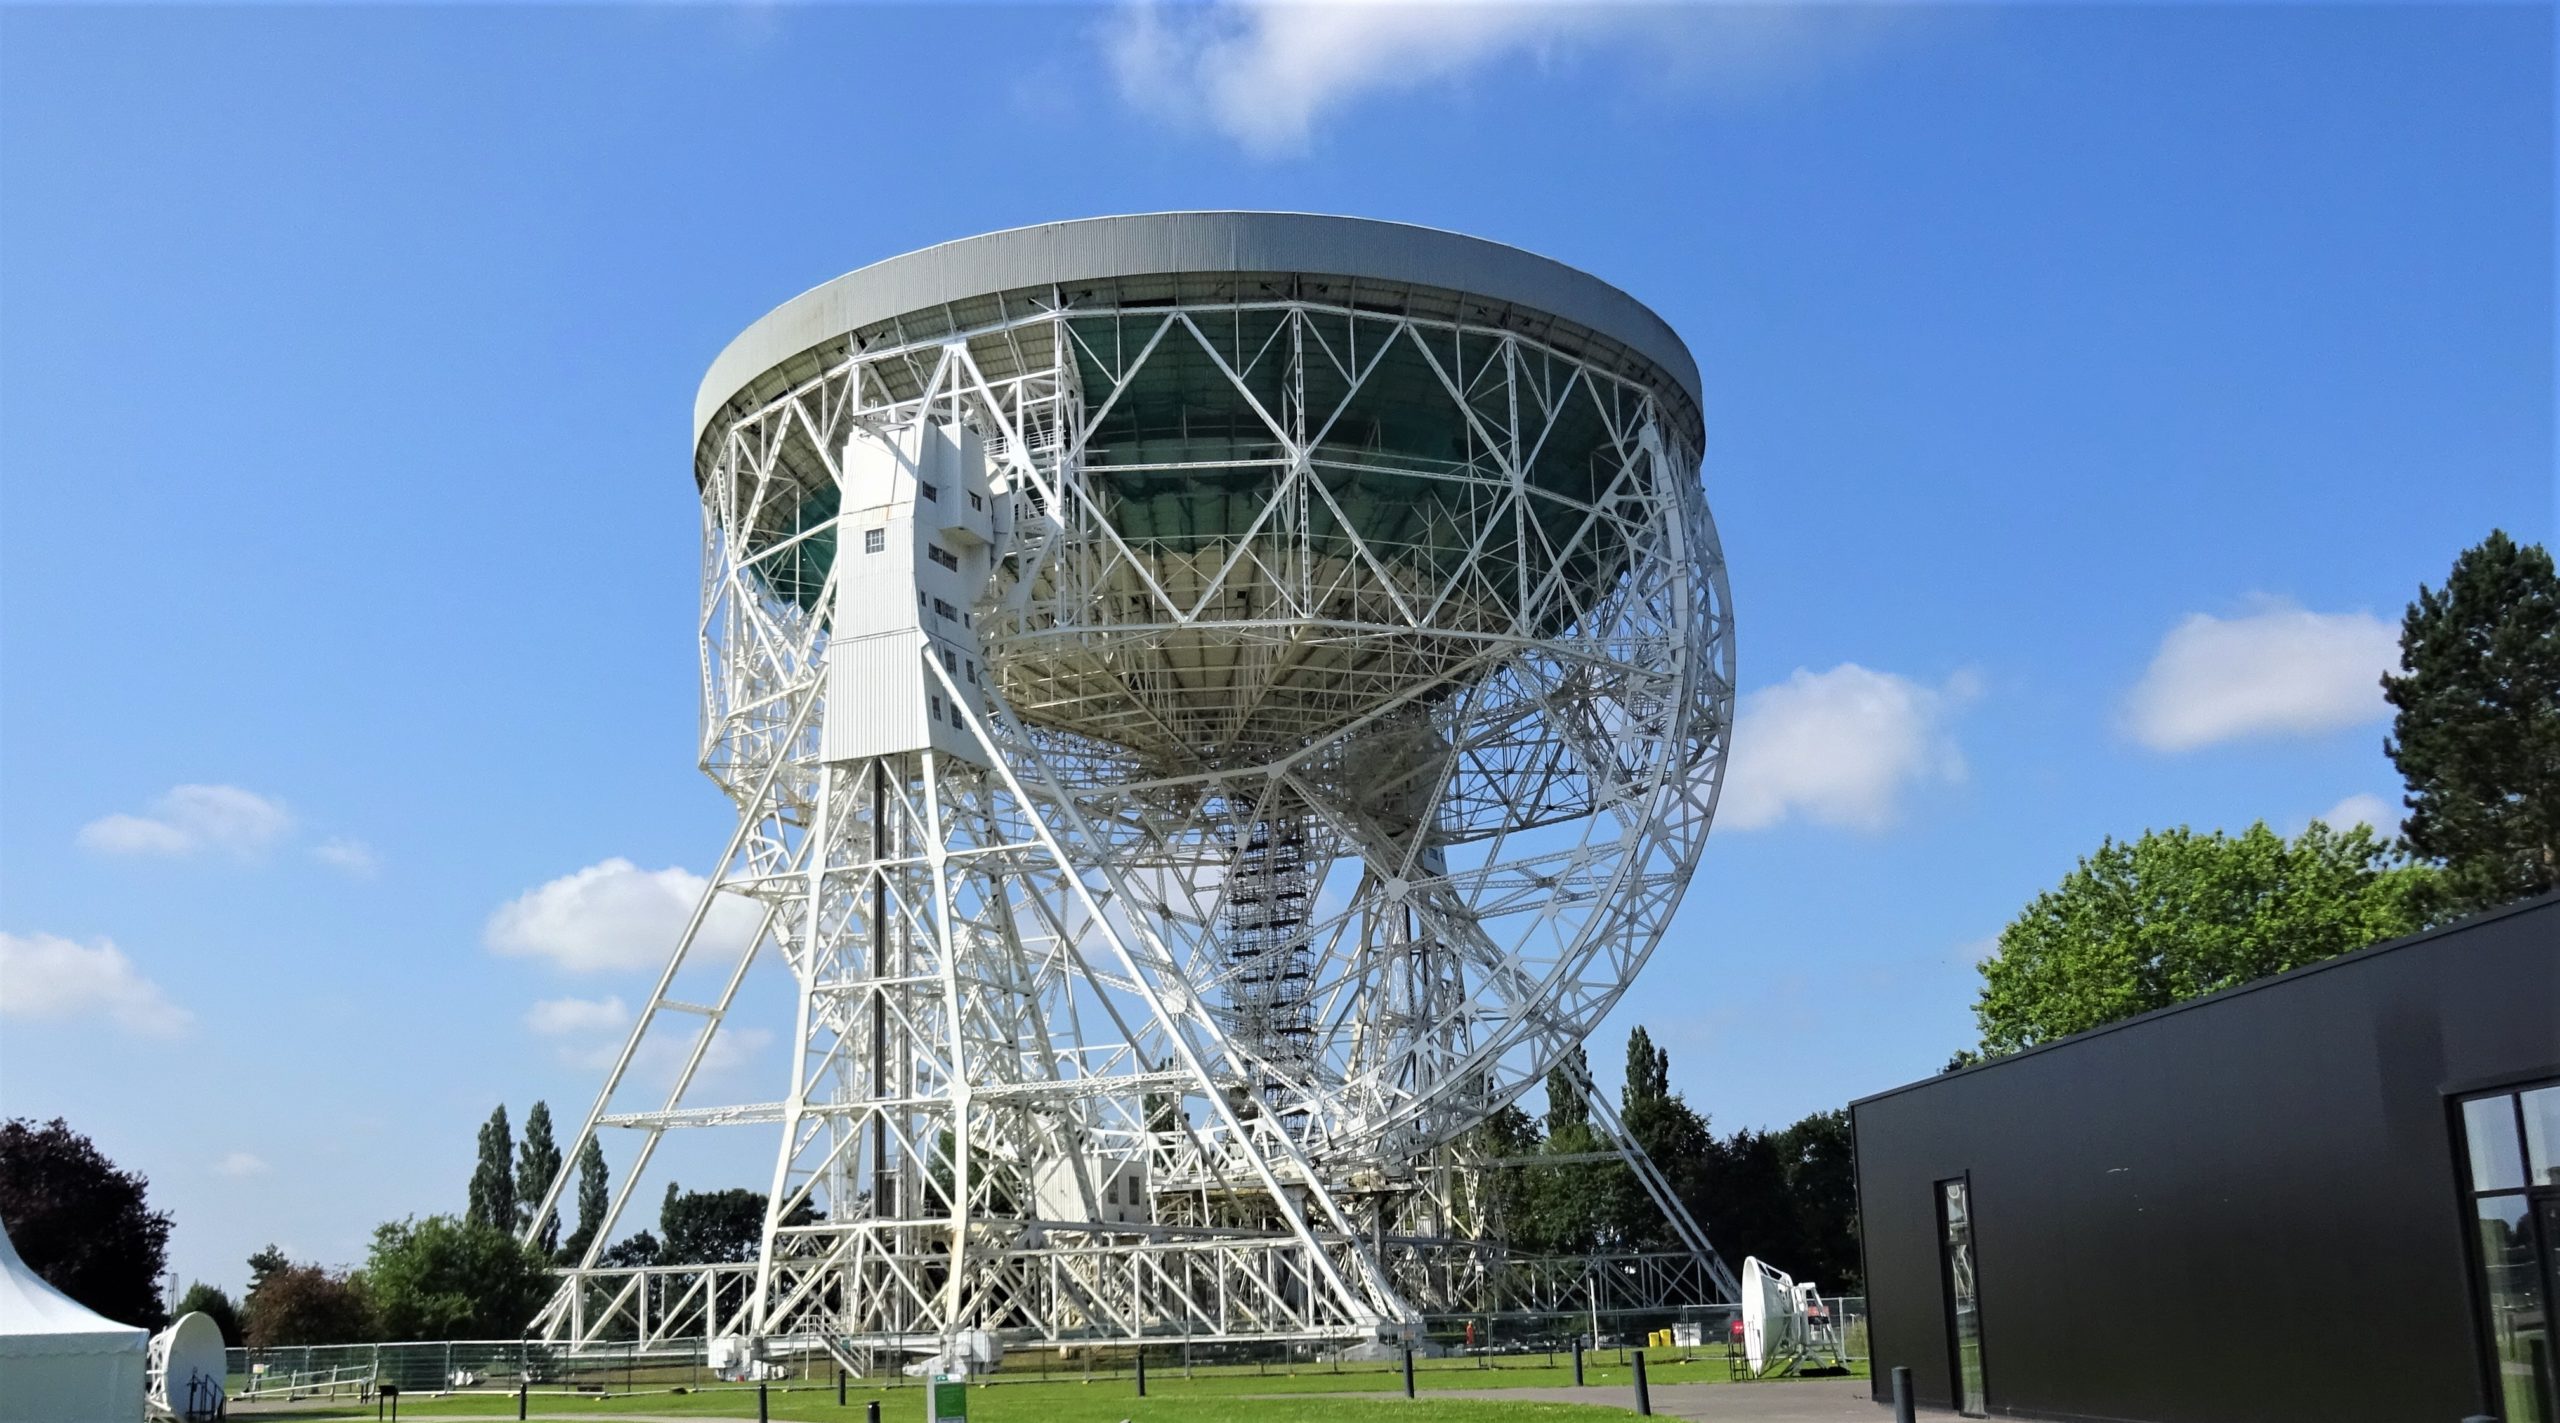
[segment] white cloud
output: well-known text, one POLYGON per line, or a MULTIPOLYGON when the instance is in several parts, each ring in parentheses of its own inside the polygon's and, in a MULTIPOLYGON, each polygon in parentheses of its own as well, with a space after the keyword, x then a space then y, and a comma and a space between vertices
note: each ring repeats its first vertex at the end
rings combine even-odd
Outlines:
POLYGON ((378 873, 380 862, 376 853, 363 841, 341 836, 331 838, 312 848, 312 857, 358 878, 370 879, 378 873))
POLYGON ((2378 679, 2399 657, 2396 627, 2365 612, 2318 614, 2279 600, 2260 600, 2247 612, 2228 619, 2197 613, 2168 632, 2127 704, 2127 726, 2138 741, 2154 750, 2180 752, 2247 737, 2318 734, 2372 722, 2387 714, 2378 679))
POLYGON ((2400 832, 2403 816, 2400 808, 2376 795, 2360 793, 2346 797, 2316 818, 2333 829, 2345 830, 2358 825, 2370 827, 2380 836, 2395 836, 2400 832))
POLYGON ((104 1016, 129 1032, 152 1037, 173 1037, 185 1031, 193 1016, 168 998, 160 987, 140 974, 121 950, 104 938, 86 946, 60 936, 0 934, 0 1017, 34 1020, 73 1020, 104 1016))
POLYGON ((1122 97, 1133 106, 1180 122, 1205 123, 1255 153, 1276 154, 1301 150, 1324 115, 1370 94, 1414 89, 1448 81, 1513 53, 1545 57, 1610 30, 1630 32, 1646 17, 1643 7, 1593 4, 1478 3, 1450 0, 1359 3, 1243 3, 1125 6, 1104 43, 1122 97))
POLYGON ((101 853, 121 855, 187 855, 213 849, 248 858, 262 852, 292 829, 293 817, 281 803, 233 785, 178 785, 154 802, 148 815, 115 813, 90 822, 78 831, 77 842, 84 848, 101 853))
POLYGON ((1745 830, 1769 827, 1796 815, 1821 825, 1873 831, 1885 828, 1898 817, 1903 792, 1919 783, 1961 781, 1966 767, 1946 727, 1955 712, 1977 690, 1971 676, 1960 675, 1936 689, 1903 677, 1846 663, 1820 674, 1799 668, 1789 680, 1748 694, 1737 711, 1729 771, 1718 814, 1720 827, 1745 830))
POLYGON ((525 1024, 536 1034, 549 1037, 573 1036, 601 1032, 619 1032, 629 1026, 632 1013, 619 995, 599 1000, 570 997, 538 1001, 526 1015, 525 1024))
POLYGON ((272 1168, 264 1159, 246 1151, 232 1151, 221 1158, 214 1167, 217 1174, 233 1178, 245 1178, 267 1174, 272 1168))
MULTIPOLYGON (((707 881, 677 866, 648 872, 617 856, 538 886, 495 911, 484 929, 484 943, 498 954, 543 958, 572 973, 660 968, 674 948, 707 881)), ((725 895, 715 903, 696 947, 742 949, 760 924, 759 909, 745 900, 725 895)))

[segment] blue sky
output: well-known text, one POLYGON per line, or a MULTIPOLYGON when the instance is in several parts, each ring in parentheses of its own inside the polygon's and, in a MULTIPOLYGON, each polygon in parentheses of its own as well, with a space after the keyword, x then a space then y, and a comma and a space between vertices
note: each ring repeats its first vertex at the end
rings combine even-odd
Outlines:
MULTIPOLYGON (((727 337, 775 303, 842 270, 953 236, 1067 216, 1186 207, 1316 209, 1422 222, 1519 244, 1595 271, 1661 311, 1700 357, 1710 430, 1706 485, 1730 558, 1745 699, 1731 796, 1676 927, 1593 1053, 1609 1078, 1637 1020, 1670 1048, 1675 1082, 1723 1128, 1778 1123, 1929 1072, 1971 1039, 1972 962, 2010 915, 2104 836, 2382 811, 2398 797, 2373 686, 2402 604, 2493 525, 2547 541, 2553 510, 2552 15, 2523 5, 1355 11, 1106 7, 0 10, 0 934, 0 1114, 69 1117, 176 1211, 175 1268, 236 1287, 257 1245, 351 1263, 377 1220, 460 1207, 476 1123, 496 1101, 583 1112, 615 1014, 649 986, 597 926, 644 937, 726 838, 728 805, 694 768, 696 527, 685 440, 693 385, 727 337)), ((770 1170, 763 1140, 676 1157, 687 1184, 751 1184, 770 1170)), ((775 1096, 785 1057, 770 1040, 720 1069, 747 1100, 775 1096)))

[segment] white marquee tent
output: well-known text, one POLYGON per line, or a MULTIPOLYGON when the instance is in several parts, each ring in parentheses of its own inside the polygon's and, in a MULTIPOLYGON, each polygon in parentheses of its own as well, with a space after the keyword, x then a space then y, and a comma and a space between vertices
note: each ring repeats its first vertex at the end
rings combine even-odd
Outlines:
POLYGON ((148 1334, 141 1328, 118 1324, 72 1300, 27 1267, 0 1228, 0 1423, 138 1423, 144 1417, 148 1334))

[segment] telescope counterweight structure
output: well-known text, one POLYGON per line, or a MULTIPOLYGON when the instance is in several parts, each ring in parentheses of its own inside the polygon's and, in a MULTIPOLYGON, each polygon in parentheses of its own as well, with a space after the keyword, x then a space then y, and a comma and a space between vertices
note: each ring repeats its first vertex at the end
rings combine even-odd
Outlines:
MULTIPOLYGON (((852 1367, 981 1331, 1019 1340, 1397 1339, 1455 1298, 1508 1288, 1500 1222, 1461 1171, 1471 1130, 1567 1058, 1651 954, 1698 861, 1721 782, 1732 712, 1733 642, 1723 563, 1698 481, 1703 434, 1694 361, 1661 319, 1612 286, 1520 250, 1426 228, 1297 214, 1189 213, 1065 222, 958 241, 864 268, 783 304, 718 357, 696 403, 695 472, 704 510, 703 765, 742 812, 710 887, 583 1130, 637 1133, 617 1215, 665 1132, 707 1124, 779 1127, 761 1255, 722 1269, 605 1267, 601 1230, 536 1327, 562 1342, 728 1338, 834 1351, 852 1367), (688 1093, 756 954, 777 954, 797 983, 791 1076, 781 1101, 701 1106, 688 1093), (628 1067, 653 1035, 684 1046, 675 1089, 643 1097, 628 1067), (762 927, 741 954, 699 932, 722 895, 754 904, 762 927)), ((1646 1288, 1731 1298, 1732 1279, 1646 1166, 1683 1242, 1646 1288)))

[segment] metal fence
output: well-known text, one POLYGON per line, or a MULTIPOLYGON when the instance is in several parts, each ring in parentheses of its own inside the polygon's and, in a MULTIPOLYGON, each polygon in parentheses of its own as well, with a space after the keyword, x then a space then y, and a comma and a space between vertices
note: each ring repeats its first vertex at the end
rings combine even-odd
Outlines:
MULTIPOLYGON (((573 1352, 535 1340, 506 1340, 297 1346, 228 1350, 229 1396, 264 1399, 365 1398, 385 1383, 410 1394, 474 1390, 625 1394, 718 1388, 725 1380, 708 1366, 707 1349, 594 1345, 573 1352)), ((998 1371, 999 1381, 1132 1380, 1141 1364, 1157 1376, 1376 1374, 1381 1390, 1398 1387, 1401 1358, 1345 1358, 1339 1345, 1299 1342, 1213 1344, 1166 1340, 1138 1345, 1126 1341, 1022 1345, 1009 1352, 998 1371)), ((1587 1314, 1438 1315, 1425 1320, 1423 1355, 1430 1371, 1567 1368, 1576 1340, 1590 1340, 1593 1321, 1587 1314)), ((1652 1367, 1729 1368, 1732 1310, 1729 1306, 1602 1314, 1588 1360, 1619 1367, 1641 1349, 1652 1367), (1652 1345, 1663 1329, 1695 1344, 1652 1345)), ((769 1361, 775 1386, 834 1389, 838 1368, 835 1357, 815 1346, 769 1361)), ((1853 1362, 1867 1356, 1867 1318, 1864 1298, 1833 1296, 1822 1300, 1853 1362)), ((859 1386, 868 1390, 912 1384, 899 1370, 904 1358, 883 1354, 859 1386)))

